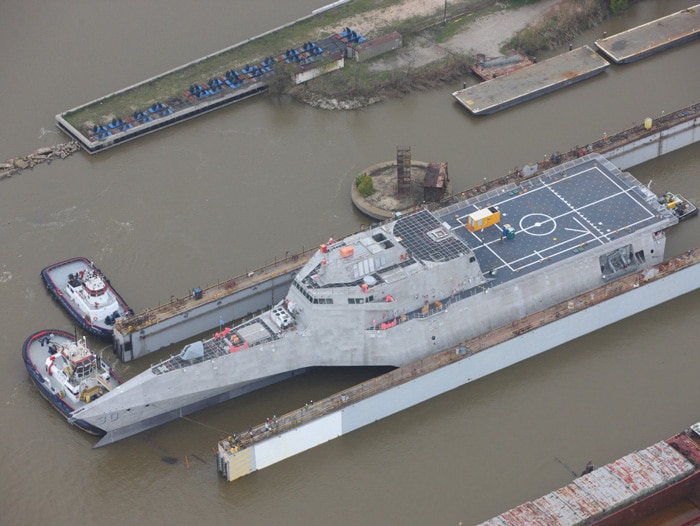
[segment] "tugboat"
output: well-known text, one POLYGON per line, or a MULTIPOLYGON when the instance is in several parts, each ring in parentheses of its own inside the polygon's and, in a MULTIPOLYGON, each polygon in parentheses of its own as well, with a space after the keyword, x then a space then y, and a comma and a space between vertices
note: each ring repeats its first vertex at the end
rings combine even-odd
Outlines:
POLYGON ((110 339, 112 335, 112 328, 116 319, 133 313, 121 296, 115 291, 99 269, 91 262, 85 258, 78 257, 57 263, 43 269, 41 275, 51 293, 73 317, 82 329, 93 335, 106 339, 110 339))
POLYGON ((79 339, 69 333, 59 330, 42 330, 30 336, 25 342, 22 350, 23 358, 31 379, 37 386, 42 396, 46 399, 73 424, 90 434, 98 436, 104 435, 104 431, 81 420, 69 418, 72 412, 84 407, 121 384, 121 381, 109 366, 88 347, 85 336, 79 339))

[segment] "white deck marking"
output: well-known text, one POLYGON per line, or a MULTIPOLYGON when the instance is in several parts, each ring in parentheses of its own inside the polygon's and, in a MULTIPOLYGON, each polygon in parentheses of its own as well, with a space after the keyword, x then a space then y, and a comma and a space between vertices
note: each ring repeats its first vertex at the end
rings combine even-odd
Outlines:
MULTIPOLYGON (((592 242, 602 245, 608 242, 615 233, 625 230, 629 231, 634 227, 653 219, 654 214, 649 208, 643 195, 637 195, 637 186, 626 188, 596 163, 596 166, 574 167, 563 177, 559 174, 560 179, 549 181, 540 178, 536 187, 519 186, 520 192, 495 203, 499 207, 526 196, 530 197, 542 190, 547 190, 568 209, 564 213, 554 216, 535 212, 521 217, 515 234, 525 233, 534 237, 544 237, 550 235, 559 228, 558 222, 570 216, 580 228, 566 226, 560 229, 555 239, 566 238, 548 247, 537 249, 516 259, 506 261, 492 245, 496 243, 503 243, 500 233, 503 227, 501 223, 505 223, 505 212, 502 212, 502 221, 492 226, 500 232, 498 238, 487 242, 476 232, 469 232, 477 244, 472 249, 476 254, 481 248, 486 250, 502 264, 495 269, 521 270, 539 264, 543 260, 559 256, 592 242), (591 172, 600 175, 614 186, 610 189, 614 191, 601 198, 577 207, 567 200, 557 190, 556 186, 591 172), (586 216, 586 210, 622 196, 626 196, 645 212, 645 217, 625 225, 597 225, 586 216), (524 220, 536 216, 547 218, 530 225, 524 224, 524 220), (551 222, 552 228, 546 234, 532 231, 543 227, 551 222), (575 168, 583 168, 578 172, 575 168)), ((467 211, 483 209, 487 205, 484 200, 459 210, 454 216, 458 224, 450 229, 466 228, 464 220, 468 215, 467 211)))

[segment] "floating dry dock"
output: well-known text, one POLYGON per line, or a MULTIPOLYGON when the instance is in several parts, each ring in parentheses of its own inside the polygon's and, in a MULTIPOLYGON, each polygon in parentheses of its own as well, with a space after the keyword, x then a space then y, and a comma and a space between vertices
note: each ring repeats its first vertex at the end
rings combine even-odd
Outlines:
POLYGON ((700 34, 700 4, 678 12, 595 42, 596 47, 616 64, 629 63, 697 38, 700 34))
POLYGON ((170 302, 134 315, 117 319, 113 331, 113 350, 121 361, 128 362, 165 347, 178 343, 223 323, 230 323, 274 304, 284 298, 294 276, 316 251, 304 250, 297 254, 288 255, 282 259, 206 288, 194 288, 188 296, 178 298, 172 297, 170 302))
MULTIPOLYGON (((116 321, 113 334, 114 351, 120 360, 128 362, 216 327, 222 319, 227 323, 268 306, 283 298, 294 276, 308 260, 312 253, 307 249, 265 266, 202 290, 198 297, 191 295, 173 299, 168 303, 116 321)), ((648 126, 640 124, 563 154, 559 162, 567 162, 592 152, 602 153, 623 170, 700 141, 700 103, 648 120, 648 126)), ((519 182, 555 165, 552 160, 545 160, 461 193, 454 197, 458 200, 492 190, 502 185, 519 182)))
POLYGON ((454 92, 453 97, 475 115, 490 114, 565 87, 589 78, 603 72, 610 64, 588 46, 585 45, 579 48, 500 77, 454 92))
POLYGON ((539 524, 570 526, 580 525, 617 526, 634 524, 641 520, 646 524, 673 524, 688 526, 700 524, 700 423, 696 423, 686 430, 642 450, 634 452, 578 478, 566 486, 537 499, 520 505, 479 525, 482 526, 510 526, 539 524))
MULTIPOLYGON (((579 337, 699 288, 700 284, 700 249, 694 249, 638 274, 629 275, 558 304, 473 338, 460 345, 427 356, 343 391, 221 440, 218 444, 217 469, 227 481, 232 481, 324 443, 439 395, 579 337)), ((520 524, 550 524, 546 522, 525 522, 520 524)), ((563 522, 559 524, 579 524, 563 522)))

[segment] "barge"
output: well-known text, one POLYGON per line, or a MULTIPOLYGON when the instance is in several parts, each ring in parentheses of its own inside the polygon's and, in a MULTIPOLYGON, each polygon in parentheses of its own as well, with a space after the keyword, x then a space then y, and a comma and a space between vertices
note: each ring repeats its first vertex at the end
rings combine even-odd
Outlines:
POLYGON ((595 41, 596 48, 616 64, 624 64, 633 62, 700 37, 700 3, 669 15, 606 38, 600 39, 595 41))
MULTIPOLYGON (((352 48, 367 39, 350 28, 345 28, 342 32, 277 53, 243 66, 236 66, 234 56, 229 68, 207 78, 199 79, 187 85, 182 85, 179 93, 173 94, 165 100, 152 101, 144 107, 132 107, 128 114, 110 115, 108 119, 100 118, 99 122, 90 118, 75 116, 88 114, 90 109, 114 97, 128 98, 129 94, 147 86, 161 81, 176 72, 185 77, 185 70, 205 61, 215 55, 208 56, 91 102, 56 115, 57 127, 79 143, 84 150, 93 154, 236 102, 242 101, 267 91, 270 80, 276 74, 286 74, 286 66, 291 67, 293 83, 302 83, 318 76, 343 67, 346 55, 353 56, 352 48)), ((221 55, 239 46, 235 46, 215 54, 221 55)))
POLYGON ((520 505, 498 516, 483 522, 479 526, 511 526, 541 524, 556 526, 628 526, 643 522, 647 524, 664 524, 670 526, 691 526, 700 524, 700 422, 679 433, 639 451, 634 452, 578 478, 566 486, 537 499, 520 505))
POLYGON ((499 77, 453 92, 453 96, 457 101, 474 115, 484 115, 491 114, 590 78, 602 73, 610 64, 588 46, 588 44, 581 47, 499 77))

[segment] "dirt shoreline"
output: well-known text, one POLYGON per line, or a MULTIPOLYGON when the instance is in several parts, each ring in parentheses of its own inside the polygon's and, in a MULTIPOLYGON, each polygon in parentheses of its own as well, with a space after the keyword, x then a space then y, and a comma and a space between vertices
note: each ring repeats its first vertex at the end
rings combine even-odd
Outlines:
MULTIPOLYGON (((381 72, 399 71, 423 67, 458 56, 474 56, 479 52, 490 58, 501 56, 500 48, 518 32, 548 16, 567 0, 540 0, 536 3, 524 5, 516 9, 506 8, 505 4, 496 4, 498 11, 476 16, 472 20, 445 42, 439 43, 421 36, 413 39, 399 50, 385 57, 374 60, 369 66, 370 71, 381 72)), ((377 36, 379 28, 398 26, 403 19, 433 16, 444 8, 444 0, 406 0, 400 4, 373 11, 347 19, 345 25, 356 30, 361 34, 377 36)), ((301 102, 324 109, 339 110, 350 110, 368 106, 402 94, 396 93, 349 98, 326 96, 317 93, 312 85, 292 89, 292 96, 301 102)), ((334 26, 323 28, 322 32, 333 32, 343 29, 334 26)))

